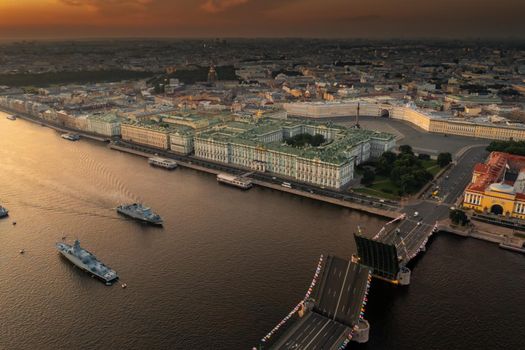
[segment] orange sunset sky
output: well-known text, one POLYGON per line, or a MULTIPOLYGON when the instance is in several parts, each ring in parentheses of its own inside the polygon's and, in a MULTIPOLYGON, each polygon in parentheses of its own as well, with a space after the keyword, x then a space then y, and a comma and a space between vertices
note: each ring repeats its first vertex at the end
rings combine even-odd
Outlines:
POLYGON ((525 34, 525 0, 499 0, 495 1, 481 0, 0 0, 0 39, 65 38, 100 37, 318 37, 506 37, 524 38, 525 34))

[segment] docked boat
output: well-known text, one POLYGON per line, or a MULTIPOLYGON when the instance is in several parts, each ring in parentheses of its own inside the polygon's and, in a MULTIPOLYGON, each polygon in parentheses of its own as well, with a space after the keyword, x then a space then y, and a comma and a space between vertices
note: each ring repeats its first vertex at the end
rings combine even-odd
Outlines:
POLYGON ((61 254, 76 266, 98 278, 105 282, 108 285, 117 280, 118 276, 115 271, 98 260, 92 253, 81 247, 79 241, 75 240, 74 244, 70 245, 62 242, 56 243, 56 247, 60 254, 61 254))
POLYGON ((153 166, 156 166, 171 170, 171 169, 175 169, 177 166, 177 164, 175 160, 158 157, 151 157, 148 159, 148 163, 153 166))
POLYGON ((137 203, 135 203, 128 205, 121 205, 116 208, 117 212, 124 215, 143 222, 148 223, 155 225, 163 225, 163 219, 159 215, 154 213, 150 208, 137 203))
POLYGON ((61 137, 67 140, 74 141, 78 141, 80 138, 81 137, 77 134, 76 134, 64 133, 66 134, 62 134, 61 137))
POLYGON ((0 218, 3 218, 8 216, 8 212, 7 208, 0 206, 0 218))
POLYGON ((16 116, 17 115, 8 115, 6 118, 6 119, 14 121, 17 119, 16 116))
POLYGON ((243 189, 248 189, 252 187, 253 186, 252 181, 248 178, 244 177, 240 177, 228 174, 227 174, 222 173, 217 175, 217 180, 218 182, 234 186, 243 189))

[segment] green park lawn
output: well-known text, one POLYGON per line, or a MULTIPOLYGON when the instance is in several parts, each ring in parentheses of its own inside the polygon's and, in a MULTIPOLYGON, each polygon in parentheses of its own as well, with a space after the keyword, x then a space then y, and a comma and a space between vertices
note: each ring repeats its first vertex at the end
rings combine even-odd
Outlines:
MULTIPOLYGON (((355 188, 354 191, 360 193, 373 196, 387 199, 396 200, 400 199, 399 192, 399 187, 394 184, 388 177, 376 175, 374 182, 370 186, 366 187, 355 188)), ((424 168, 428 171, 434 176, 441 170, 436 160, 423 160, 422 163, 424 168)), ((361 172, 358 172, 359 175, 361 172)))

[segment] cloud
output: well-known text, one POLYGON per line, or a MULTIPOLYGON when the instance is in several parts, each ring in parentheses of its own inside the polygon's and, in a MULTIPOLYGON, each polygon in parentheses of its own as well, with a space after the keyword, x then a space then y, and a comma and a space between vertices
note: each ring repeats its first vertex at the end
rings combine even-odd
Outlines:
POLYGON ((207 11, 205 12, 215 13, 224 11, 230 8, 245 4, 249 2, 249 0, 208 0, 200 6, 202 10, 207 11))
POLYGON ((134 7, 145 7, 155 1, 153 0, 59 0, 64 4, 72 6, 87 6, 95 8, 100 10, 109 7, 115 7, 120 5, 124 5, 134 7))
POLYGON ((99 6, 108 5, 131 4, 146 5, 154 1, 152 0, 60 0, 65 4, 74 6, 91 5, 99 6))

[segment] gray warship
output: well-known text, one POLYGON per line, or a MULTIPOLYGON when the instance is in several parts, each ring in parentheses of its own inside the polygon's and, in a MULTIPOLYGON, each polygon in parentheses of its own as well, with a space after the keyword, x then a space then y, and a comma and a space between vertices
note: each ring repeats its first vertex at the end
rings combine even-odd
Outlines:
POLYGON ((8 216, 8 212, 7 208, 3 207, 0 204, 0 218, 2 218, 8 216))
POLYGON ((89 273, 105 282, 108 286, 118 279, 117 273, 112 269, 102 263, 91 253, 85 249, 80 247, 80 241, 75 240, 74 244, 70 245, 62 242, 56 243, 57 250, 66 258, 73 263, 73 264, 89 273))
POLYGON ((117 212, 137 220, 155 225, 159 225, 159 226, 163 225, 163 219, 159 215, 154 213, 150 208, 137 203, 135 203, 128 205, 121 205, 116 208, 117 212))

